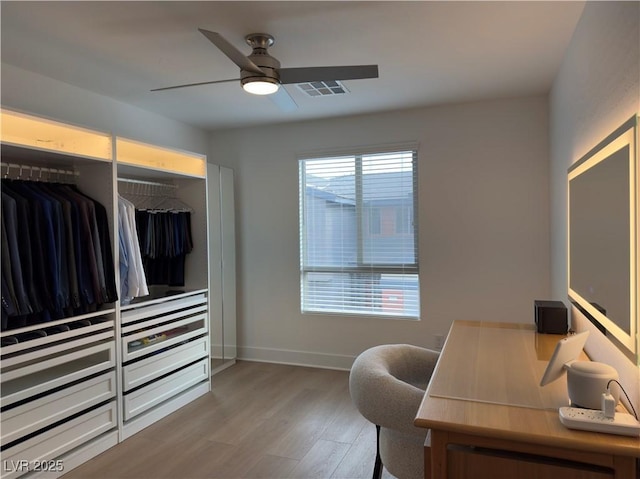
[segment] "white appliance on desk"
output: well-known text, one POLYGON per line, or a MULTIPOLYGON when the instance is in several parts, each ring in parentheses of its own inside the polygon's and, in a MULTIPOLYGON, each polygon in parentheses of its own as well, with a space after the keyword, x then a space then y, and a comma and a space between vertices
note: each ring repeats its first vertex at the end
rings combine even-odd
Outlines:
POLYGON ((549 362, 539 385, 544 386, 558 379, 567 373, 567 385, 569 397, 572 407, 561 407, 559 411, 560 421, 568 428, 623 435, 640 436, 640 422, 630 414, 614 412, 619 399, 619 389, 609 387, 612 381, 617 381, 619 377, 615 368, 603 363, 577 360, 586 342, 589 332, 584 332, 569 336, 559 341, 549 362))
MULTIPOLYGON (((588 361, 578 361, 577 359, 582 351, 590 331, 585 331, 562 339, 558 342, 539 385, 544 386, 560 378, 567 372, 567 384, 570 402, 573 406, 590 409, 601 409, 601 394, 606 391, 608 383, 619 378, 617 371, 612 367, 603 363, 588 361)), ((613 395, 617 404, 619 397, 619 390, 614 387, 613 395)))

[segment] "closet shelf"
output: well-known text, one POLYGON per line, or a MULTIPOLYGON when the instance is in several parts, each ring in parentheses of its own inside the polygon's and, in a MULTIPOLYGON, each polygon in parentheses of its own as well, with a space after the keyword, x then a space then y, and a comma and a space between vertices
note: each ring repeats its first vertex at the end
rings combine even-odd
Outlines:
POLYGON ((41 148, 34 146, 24 146, 20 144, 8 142, 3 140, 0 144, 1 155, 4 163, 14 163, 16 162, 23 163, 27 166, 37 166, 37 167, 50 165, 53 163, 60 168, 74 168, 74 166, 81 164, 93 164, 97 162, 107 163, 111 163, 112 159, 101 158, 85 155, 76 155, 51 149, 41 148))

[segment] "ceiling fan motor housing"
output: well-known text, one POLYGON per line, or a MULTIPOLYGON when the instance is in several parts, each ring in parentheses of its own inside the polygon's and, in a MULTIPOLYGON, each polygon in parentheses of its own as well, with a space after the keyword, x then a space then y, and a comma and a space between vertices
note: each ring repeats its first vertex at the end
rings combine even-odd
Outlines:
POLYGON ((265 73, 265 75, 260 75, 251 71, 241 70, 241 85, 252 81, 259 80, 277 84, 280 84, 278 71, 281 63, 267 52, 267 48, 274 44, 274 38, 269 34, 250 34, 245 37, 246 42, 253 48, 252 54, 247 57, 265 73))

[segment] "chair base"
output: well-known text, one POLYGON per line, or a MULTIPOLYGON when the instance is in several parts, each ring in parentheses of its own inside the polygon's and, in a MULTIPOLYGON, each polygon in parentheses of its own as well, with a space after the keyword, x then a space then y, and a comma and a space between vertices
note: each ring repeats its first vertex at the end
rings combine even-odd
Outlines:
POLYGON ((383 467, 380 454, 380 426, 376 424, 376 442, 377 448, 373 474, 373 479, 381 479, 383 467))

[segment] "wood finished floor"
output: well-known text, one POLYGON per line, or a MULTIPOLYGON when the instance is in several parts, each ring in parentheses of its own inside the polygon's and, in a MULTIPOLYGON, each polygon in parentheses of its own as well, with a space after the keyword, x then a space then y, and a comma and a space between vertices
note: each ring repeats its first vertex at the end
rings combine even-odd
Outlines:
MULTIPOLYGON (((249 362, 239 362, 213 377, 211 392, 63 476, 64 479, 154 479, 158 478, 181 479, 283 479, 287 478, 312 479, 371 479, 375 454, 375 427, 364 419, 352 404, 348 389, 348 372, 249 362)), ((384 469, 383 479, 394 478, 384 469)))

